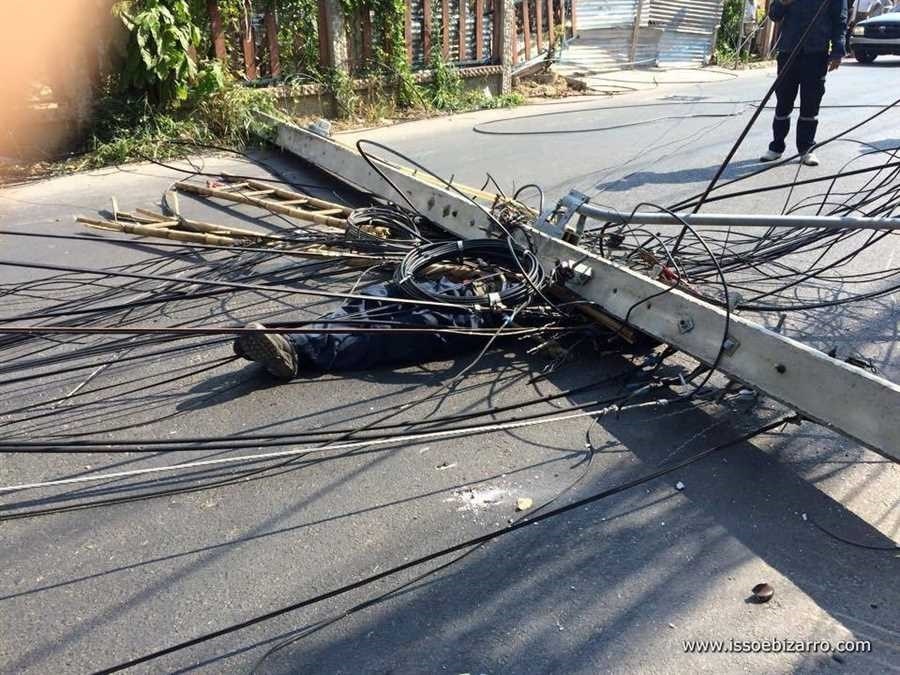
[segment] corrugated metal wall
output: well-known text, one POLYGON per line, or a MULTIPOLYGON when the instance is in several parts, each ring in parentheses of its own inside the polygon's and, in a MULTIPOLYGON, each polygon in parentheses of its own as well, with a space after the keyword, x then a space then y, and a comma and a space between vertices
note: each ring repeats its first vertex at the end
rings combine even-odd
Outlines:
POLYGON ((680 64, 698 64, 707 62, 711 54, 715 32, 720 22, 723 8, 723 0, 651 0, 650 15, 651 25, 664 29, 659 48, 659 65, 680 64))
POLYGON ((652 23, 669 30, 677 30, 686 32, 709 33, 720 22, 723 0, 651 0, 650 9, 650 19, 652 23))
POLYGON ((661 67, 677 65, 699 65, 707 63, 711 55, 713 44, 713 35, 705 36, 694 33, 667 30, 663 34, 659 44, 658 63, 661 67))
MULTIPOLYGON (((572 42, 567 50, 563 52, 561 61, 555 68, 560 74, 578 76, 577 73, 598 73, 615 69, 629 63, 632 40, 632 29, 628 27, 616 29, 598 29, 582 35, 581 39, 572 42)), ((653 65, 657 55, 657 33, 642 28, 640 33, 637 47, 635 51, 635 59, 639 64, 653 65)))
POLYGON ((577 22, 579 31, 606 28, 611 28, 629 26, 633 24, 638 0, 576 0, 577 22))
MULTIPOLYGON (((649 25, 664 30, 659 43, 658 61, 662 65, 687 63, 698 64, 708 61, 711 54, 716 29, 721 19, 723 0, 645 0, 640 25, 649 25)), ((609 41, 605 47, 611 61, 621 60, 614 57, 629 47, 622 43, 623 36, 618 34, 604 34, 597 29, 622 28, 633 26, 638 0, 577 0, 578 31, 584 38, 597 43, 597 49, 604 49, 603 43, 609 41)), ((648 58, 646 54, 640 54, 644 59, 648 58)))

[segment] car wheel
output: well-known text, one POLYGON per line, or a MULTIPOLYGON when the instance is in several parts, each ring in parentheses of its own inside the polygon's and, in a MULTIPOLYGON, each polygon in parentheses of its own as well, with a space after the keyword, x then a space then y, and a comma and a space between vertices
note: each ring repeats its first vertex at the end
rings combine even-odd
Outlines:
POLYGON ((873 62, 877 59, 877 54, 872 53, 864 52, 857 50, 854 54, 855 58, 859 63, 868 64, 873 62))

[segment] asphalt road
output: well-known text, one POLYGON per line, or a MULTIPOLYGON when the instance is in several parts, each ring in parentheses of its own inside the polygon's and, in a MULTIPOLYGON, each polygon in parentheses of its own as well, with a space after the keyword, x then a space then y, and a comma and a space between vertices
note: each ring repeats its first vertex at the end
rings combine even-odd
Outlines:
MULTIPOLYGON (((151 662, 135 671, 368 673, 823 672, 882 673, 900 669, 900 590, 897 553, 852 547, 820 532, 814 521, 846 538, 883 547, 900 538, 900 470, 881 457, 809 424, 759 437, 659 480, 498 539, 374 606, 330 624, 318 625, 433 568, 436 563, 151 662), (871 640, 871 653, 690 654, 683 640, 871 640), (751 587, 764 580, 775 587, 775 598, 765 606, 748 602, 751 587), (259 663, 265 653, 290 637, 300 637, 259 663)), ((595 425, 584 419, 487 434, 391 445, 296 464, 287 471, 217 489, 0 524, 0 672, 89 672, 246 619, 506 525, 520 496, 557 506, 613 486, 736 436, 781 412, 770 402, 756 404, 703 405, 607 418, 595 425)), ((773 74, 763 71, 712 84, 683 84, 625 96, 462 115, 357 134, 391 144, 439 172, 480 186, 488 171, 506 191, 536 181, 552 200, 574 187, 623 210, 645 201, 669 204, 700 189, 710 177, 750 114, 742 103, 760 98, 773 74), (472 132, 473 124, 492 120, 491 130, 562 133, 492 136, 472 132), (735 117, 696 117, 725 109, 735 117), (616 130, 571 132, 627 124, 616 130)), ((180 352, 113 363, 86 384, 83 396, 48 405, 84 382, 90 370, 50 375, 21 384, 0 385, 0 424, 7 439, 66 433, 165 439, 353 427, 425 398, 470 360, 275 384, 230 355, 228 344, 194 338, 180 352)), ((154 206, 179 172, 143 164, 0 190, 0 229, 48 233, 79 232, 70 216, 103 210, 115 194, 122 209, 154 206)), ((509 344, 491 353, 455 391, 397 416, 408 419, 518 405, 622 372, 626 357, 584 352, 548 378, 534 378, 548 360, 509 344)), ((158 261, 159 248, 1 236, 2 259, 94 267, 143 261, 169 271, 202 269, 225 279, 289 280, 304 270, 294 262, 261 262, 225 269, 220 255, 158 261)), ((898 313, 894 297, 851 310, 793 317, 786 330, 813 346, 865 353, 894 381, 900 380, 896 350, 898 313)), ((255 451, 251 449, 154 455, 3 456, 0 485, 255 451)), ((195 303, 174 303, 140 321, 161 325, 198 320, 220 325, 323 310, 309 299, 242 293, 195 303)), ((885 105, 900 91, 900 60, 886 59, 868 68, 849 63, 830 78, 827 105, 885 105)), ((100 498, 180 485, 177 475, 157 483, 141 478, 47 492, 28 491, 2 497, 2 504, 58 497, 100 498)), ((282 224, 251 209, 228 209, 183 198, 185 212, 209 220, 275 228, 282 224)), ((328 198, 358 200, 286 156, 265 158, 296 182, 319 185, 328 198)), ((897 145, 900 116, 895 110, 852 134, 870 144, 897 145)), ((841 141, 821 150, 822 166, 800 175, 826 175, 860 154, 860 144, 841 141)), ((823 109, 820 139, 856 123, 876 108, 823 109)), ((730 178, 749 168, 766 143, 768 119, 762 119, 735 159, 730 178)), ((603 383, 598 390, 521 410, 568 410, 615 391, 603 383)), ((780 191, 728 204, 751 212, 779 212, 786 195, 780 191)), ((266 170, 229 159, 206 158, 206 170, 266 175, 266 170)), ((22 282, 48 273, 0 266, 0 283, 22 282)), ((355 274, 303 282, 347 291, 355 274)), ((0 313, 8 318, 40 300, 6 300, 0 313)), ((791 179, 799 169, 793 165, 752 184, 791 179)), ((156 347, 123 345, 122 354, 148 354, 156 347)), ((69 355, 93 342, 51 346, 69 355)), ((897 252, 885 246, 881 265, 897 252)), ((191 476, 229 475, 228 469, 191 476)))

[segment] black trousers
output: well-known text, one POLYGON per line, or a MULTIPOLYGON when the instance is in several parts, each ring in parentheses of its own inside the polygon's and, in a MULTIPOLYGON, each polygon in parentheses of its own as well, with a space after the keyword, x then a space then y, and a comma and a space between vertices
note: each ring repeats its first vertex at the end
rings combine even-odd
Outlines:
POLYGON ((769 147, 773 152, 782 153, 787 149, 785 141, 790 130, 790 119, 798 93, 800 94, 800 112, 797 125, 796 146, 799 153, 804 154, 814 146, 820 105, 825 92, 825 83, 828 65, 828 59, 826 53, 800 53, 788 69, 784 68, 789 54, 778 54, 778 72, 781 79, 775 91, 777 100, 773 128, 773 140, 769 147))
MULTIPOLYGON (((392 303, 391 298, 404 297, 402 292, 392 283, 376 283, 365 288, 358 293, 372 299, 348 299, 336 310, 323 317, 333 323, 315 324, 309 327, 341 327, 339 321, 349 317, 356 321, 345 325, 360 327, 367 320, 396 322, 424 329, 421 333, 301 333, 289 335, 301 372, 310 369, 328 372, 359 370, 448 359, 484 345, 486 338, 457 334, 428 332, 429 328, 480 328, 498 325, 496 321, 459 309, 447 309, 392 303)), ((458 288, 460 297, 471 292, 470 288, 444 280, 431 282, 434 290, 452 294, 458 288)), ((372 327, 383 328, 391 326, 372 323, 372 327)))

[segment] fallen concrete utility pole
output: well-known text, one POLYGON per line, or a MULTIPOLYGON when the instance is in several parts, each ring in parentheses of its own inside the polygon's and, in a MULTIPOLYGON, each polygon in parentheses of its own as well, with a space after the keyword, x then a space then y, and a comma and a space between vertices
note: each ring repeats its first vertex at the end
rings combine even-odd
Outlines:
MULTIPOLYGON (((571 290, 622 321, 629 312, 628 324, 711 366, 723 349, 717 368, 725 374, 759 390, 799 412, 807 418, 835 430, 896 461, 900 461, 900 426, 895 419, 900 406, 900 386, 738 316, 731 316, 728 334, 724 336, 725 312, 718 307, 526 225, 536 255, 549 270, 559 263, 576 265, 584 271, 576 277, 580 283, 570 285, 571 290)), ((496 236, 488 213, 478 205, 432 180, 420 180, 408 170, 372 159, 416 209, 459 238, 496 236)), ((352 148, 297 127, 280 124, 277 141, 280 146, 352 186, 403 203, 396 191, 352 148)))

